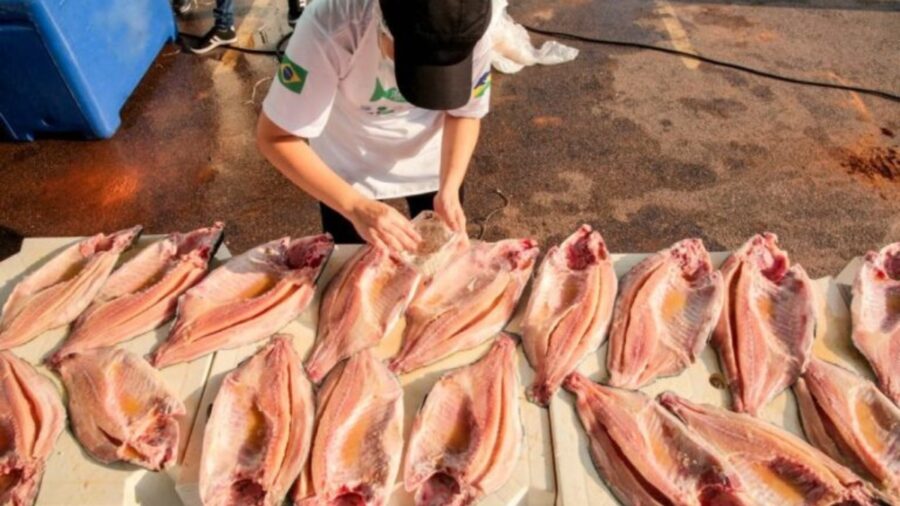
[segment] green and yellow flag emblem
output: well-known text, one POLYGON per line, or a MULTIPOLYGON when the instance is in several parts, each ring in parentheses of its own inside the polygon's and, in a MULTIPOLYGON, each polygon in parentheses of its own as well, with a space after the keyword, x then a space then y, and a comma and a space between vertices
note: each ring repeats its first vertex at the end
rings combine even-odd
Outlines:
POLYGON ((279 66, 278 73, 278 81, 289 90, 295 93, 300 93, 302 90, 306 81, 308 71, 294 62, 284 55, 279 66))

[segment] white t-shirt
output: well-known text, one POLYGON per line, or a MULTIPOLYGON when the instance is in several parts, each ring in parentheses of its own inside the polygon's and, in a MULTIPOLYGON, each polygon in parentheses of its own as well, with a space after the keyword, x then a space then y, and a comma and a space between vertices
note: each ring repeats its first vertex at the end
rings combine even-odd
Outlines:
MULTIPOLYGON (((308 138, 313 149, 333 170, 365 195, 380 199, 432 192, 438 190, 444 112, 418 108, 406 102, 397 88, 393 61, 383 56, 378 43, 381 17, 378 0, 313 0, 300 18, 285 52, 285 58, 263 104, 263 110, 276 125, 297 136, 308 138)), ((490 92, 490 41, 487 33, 474 48, 472 95, 466 106, 449 112, 452 116, 481 118, 488 112, 490 92)))

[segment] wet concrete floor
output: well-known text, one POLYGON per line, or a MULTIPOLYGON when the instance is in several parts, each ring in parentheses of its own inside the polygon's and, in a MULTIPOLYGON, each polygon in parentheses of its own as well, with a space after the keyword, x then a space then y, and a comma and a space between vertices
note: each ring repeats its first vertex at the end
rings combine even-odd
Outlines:
MULTIPOLYGON (((855 93, 799 86, 652 52, 574 43, 583 52, 575 62, 558 66, 528 68, 514 76, 495 75, 492 107, 467 180, 466 209, 475 237, 484 229, 485 239, 530 235, 549 245, 585 221, 600 228, 612 252, 654 251, 686 236, 702 236, 710 249, 733 249, 756 231, 771 230, 814 277, 837 273, 849 259, 900 237, 900 104, 855 93)), ((142 223, 151 234, 187 229, 219 219, 227 222, 228 246, 236 252, 283 234, 309 234, 319 230, 316 204, 280 176, 254 148, 254 123, 275 67, 274 58, 219 51, 201 58, 167 45, 124 109, 122 130, 109 141, 44 140, 23 144, 0 144, 0 259, 15 252, 22 237, 80 235, 142 223)), ((900 5, 896 2, 825 0, 758 2, 749 1, 521 0, 508 9, 517 20, 545 28, 693 50, 711 56, 798 77, 900 91, 900 5)), ((286 30, 283 4, 269 0, 238 0, 241 43, 269 46, 286 30)), ((203 0, 181 29, 199 34, 211 23, 210 0, 203 0)))

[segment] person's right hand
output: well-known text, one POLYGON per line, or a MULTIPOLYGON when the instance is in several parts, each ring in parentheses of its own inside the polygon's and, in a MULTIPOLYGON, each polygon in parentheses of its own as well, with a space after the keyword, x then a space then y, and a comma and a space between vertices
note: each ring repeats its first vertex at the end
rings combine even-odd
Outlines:
POLYGON ((415 251, 422 240, 410 220, 390 206, 372 199, 361 198, 351 209, 348 218, 362 238, 371 244, 397 251, 415 251))

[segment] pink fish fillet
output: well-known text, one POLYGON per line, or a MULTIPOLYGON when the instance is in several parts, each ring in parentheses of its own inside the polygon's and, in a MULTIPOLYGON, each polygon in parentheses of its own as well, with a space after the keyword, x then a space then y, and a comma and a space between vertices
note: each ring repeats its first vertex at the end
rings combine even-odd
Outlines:
POLYGON ((179 301, 176 320, 168 337, 151 355, 151 363, 158 368, 192 360, 217 350, 237 347, 269 337, 297 317, 308 305, 314 293, 316 281, 333 248, 331 235, 323 234, 292 240, 287 237, 258 246, 232 259, 212 272, 198 284, 186 292, 179 301))
POLYGON ((653 400, 641 393, 607 387, 594 383, 578 373, 574 373, 566 379, 565 387, 576 395, 576 408, 589 440, 592 458, 600 474, 623 504, 650 506, 684 505, 711 506, 731 506, 759 504, 749 499, 740 479, 732 465, 699 435, 685 427, 678 419, 653 400))
POLYGON ((318 415, 310 462, 310 486, 308 490, 298 486, 294 488, 292 496, 294 503, 300 506, 335 506, 339 505, 380 506, 385 505, 399 470, 403 444, 403 392, 397 378, 368 349, 355 354, 332 370, 318 393, 318 415))
POLYGON ((69 324, 85 310, 103 286, 116 264, 122 252, 129 247, 141 232, 141 227, 137 226, 108 235, 99 234, 81 241, 69 247, 29 275, 15 287, 3 307, 0 319, 0 350, 11 348, 24 344, 46 331, 69 324))
POLYGON ((174 316, 178 297, 206 274, 209 261, 217 249, 222 237, 223 224, 218 222, 211 227, 201 228, 185 234, 174 233, 144 249, 131 260, 113 272, 93 302, 74 324, 73 330, 62 346, 50 359, 50 363, 57 362, 67 355, 95 348, 115 345, 159 327, 174 316))
POLYGON ((733 406, 736 411, 755 414, 786 388, 793 384, 804 370, 810 357, 815 328, 815 311, 812 285, 806 273, 799 264, 791 265, 787 254, 777 246, 777 235, 766 233, 753 237, 731 256, 721 267, 726 287, 725 301, 713 337, 732 397, 733 406))
POLYGON ((404 474, 404 489, 414 494, 416 506, 462 506, 472 504, 502 487, 512 476, 521 451, 524 437, 519 402, 516 341, 504 334, 498 337, 490 351, 476 363, 447 373, 432 388, 414 422, 408 444, 404 474))
POLYGON ((522 342, 525 353, 536 373, 533 383, 527 390, 528 399, 542 406, 546 406, 563 381, 589 353, 593 353, 602 343, 609 325, 618 284, 609 254, 599 232, 593 231, 589 225, 583 225, 559 246, 551 248, 539 268, 522 321, 522 342))
POLYGON ((645 259, 634 267, 623 280, 621 294, 616 303, 615 314, 611 328, 607 365, 610 375, 609 384, 621 388, 637 389, 653 381, 658 377, 676 375, 692 364, 705 347, 723 305, 724 286, 721 274, 715 270, 701 239, 686 239, 645 259))
POLYGON ((313 431, 315 405, 311 385, 302 372, 300 360, 287 336, 276 336, 262 349, 226 376, 212 406, 212 411, 205 429, 199 483, 201 499, 205 506, 270 506, 281 505, 292 483, 296 480, 307 460, 313 431))
POLYGON ((900 410, 871 382, 848 370, 817 358, 813 358, 804 374, 794 386, 804 428, 808 441, 837 461, 846 465, 878 486, 896 504, 900 504, 900 410))
POLYGON ((166 386, 156 370, 140 357, 124 350, 112 348, 99 348, 70 355, 60 362, 58 370, 68 394, 68 406, 74 434, 85 450, 102 463, 127 462, 155 471, 162 469, 175 463, 179 446, 179 419, 187 414, 184 405, 166 386))
POLYGON ((853 301, 851 307, 853 326, 852 338, 855 345, 868 360, 875 372, 880 388, 900 407, 900 241, 884 247, 881 251, 868 253, 853 286, 853 301))
POLYGON ((57 391, 50 380, 37 372, 31 365, 8 352, 0 351, 0 504, 14 506, 29 506, 34 503, 38 493, 45 463, 65 425, 65 411, 57 391))
POLYGON ((438 272, 427 286, 416 294, 407 311, 407 325, 401 350, 390 363, 390 368, 397 373, 405 373, 425 366, 456 352, 474 347, 496 335, 505 325, 510 318, 533 269, 538 250, 536 243, 530 239, 512 239, 491 243, 476 243, 465 253, 456 257, 438 272))

